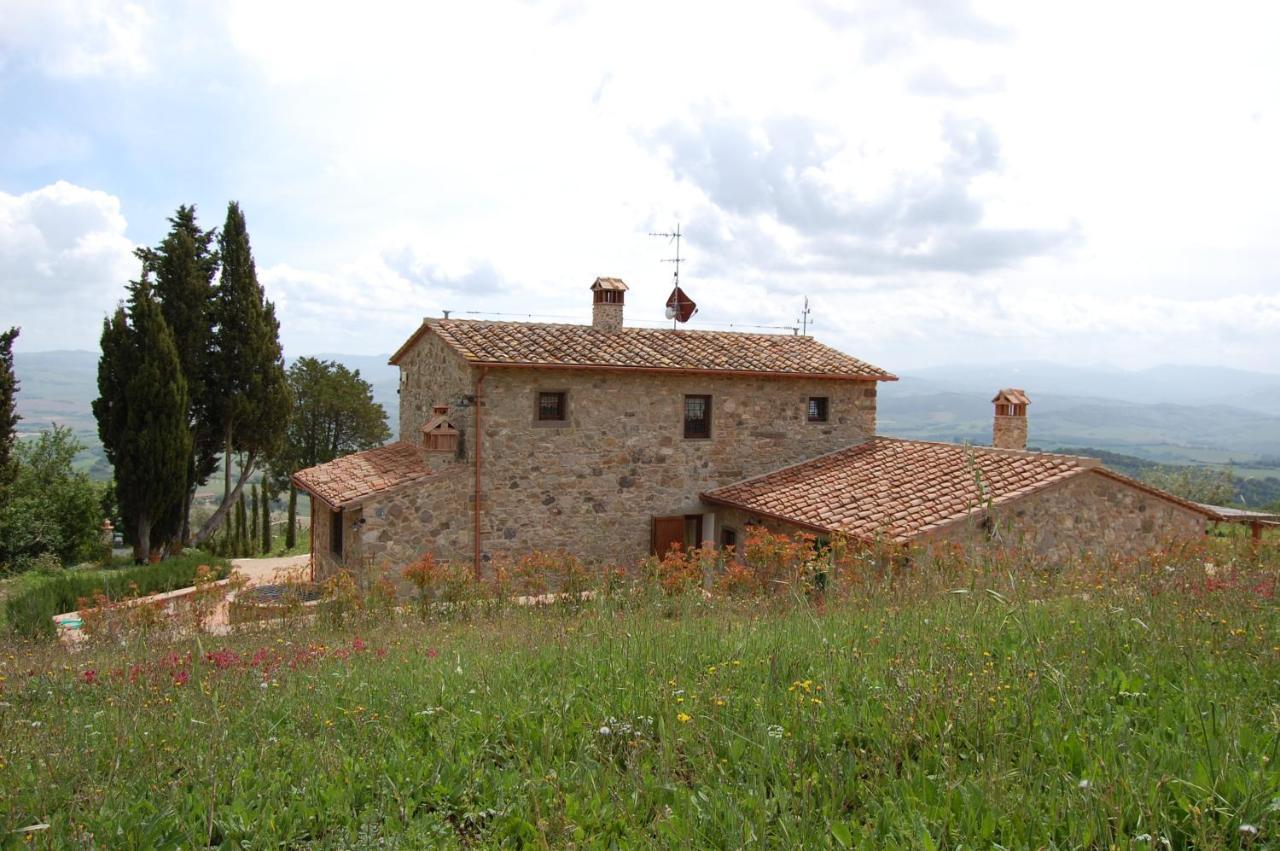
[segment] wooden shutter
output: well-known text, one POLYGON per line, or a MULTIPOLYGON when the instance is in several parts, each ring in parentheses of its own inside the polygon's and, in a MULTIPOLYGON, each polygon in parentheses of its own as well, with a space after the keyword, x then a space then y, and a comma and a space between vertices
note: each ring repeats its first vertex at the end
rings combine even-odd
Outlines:
POLYGON ((654 517, 652 521, 652 553, 662 558, 675 545, 683 546, 685 539, 685 519, 683 515, 665 517, 654 517))

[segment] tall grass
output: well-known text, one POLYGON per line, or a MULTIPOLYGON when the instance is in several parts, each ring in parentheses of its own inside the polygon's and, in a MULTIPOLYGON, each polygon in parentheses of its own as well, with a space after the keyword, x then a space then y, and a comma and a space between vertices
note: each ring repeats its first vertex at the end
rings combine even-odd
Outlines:
POLYGON ((343 623, 129 650, 98 648, 70 657, 46 645, 0 659, 0 830, 47 824, 34 833, 56 845, 364 847, 939 847, 1175 848, 1266 847, 1280 841, 1280 708, 1280 625, 1275 606, 1277 554, 1216 541, 1211 547, 1058 571, 1012 573, 1003 561, 941 555, 930 574, 847 569, 821 595, 706 596, 696 587, 668 594, 657 576, 574 605, 351 610, 343 623))

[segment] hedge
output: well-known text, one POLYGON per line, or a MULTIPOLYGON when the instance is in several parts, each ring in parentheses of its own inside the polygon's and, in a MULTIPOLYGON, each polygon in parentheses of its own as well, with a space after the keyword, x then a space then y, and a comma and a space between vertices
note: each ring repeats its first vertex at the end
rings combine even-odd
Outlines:
POLYGON ((101 592, 114 601, 134 594, 145 595, 165 592, 192 585, 198 566, 208 565, 220 580, 230 574, 229 561, 201 551, 193 551, 158 563, 117 569, 99 569, 63 572, 32 577, 32 586, 16 592, 4 603, 8 631, 27 637, 52 636, 55 632, 52 620, 54 615, 78 609, 80 600, 101 592))

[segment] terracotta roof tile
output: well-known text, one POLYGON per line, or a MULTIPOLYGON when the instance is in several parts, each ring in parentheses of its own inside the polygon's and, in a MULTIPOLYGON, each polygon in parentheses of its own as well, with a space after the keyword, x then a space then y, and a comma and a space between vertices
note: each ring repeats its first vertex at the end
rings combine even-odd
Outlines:
POLYGON ((707 499, 816 528, 839 531, 865 539, 881 538, 901 542, 981 508, 989 501, 995 505, 1097 467, 1096 460, 1077 457, 877 437, 867 442, 778 471, 711 491, 703 496, 707 499))
POLYGON ((431 472, 423 457, 423 450, 411 443, 398 442, 349 455, 295 473, 292 478, 298 487, 319 497, 331 506, 338 508, 368 496, 429 476, 431 472))
POLYGON ((580 325, 429 319, 390 360, 394 365, 424 333, 433 332, 471 363, 501 366, 537 366, 582 369, 622 369, 752 373, 866 380, 897 380, 893 374, 804 336, 644 328, 606 330, 580 325))

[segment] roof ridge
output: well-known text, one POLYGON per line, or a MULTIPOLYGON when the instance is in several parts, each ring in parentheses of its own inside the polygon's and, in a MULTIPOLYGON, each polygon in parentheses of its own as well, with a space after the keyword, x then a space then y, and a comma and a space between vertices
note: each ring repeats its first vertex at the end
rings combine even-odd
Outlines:
POLYGON ((591 331, 605 334, 634 333, 688 334, 699 335, 730 335, 789 340, 804 339, 832 348, 810 334, 797 334, 765 333, 749 331, 708 329, 704 328, 678 328, 627 326, 615 329, 599 329, 588 323, 560 322, 545 322, 513 320, 463 319, 459 318, 427 317, 422 321, 428 324, 455 323, 496 326, 503 325, 530 327, 567 328, 591 331))
POLYGON ((1088 456, 1024 449, 1017 449, 989 446, 980 444, 945 442, 911 438, 904 438, 886 435, 877 435, 876 439, 885 440, 900 443, 908 443, 938 446, 967 448, 990 454, 998 454, 1019 457, 1050 458, 1069 460, 1077 463, 1083 468, 1091 469, 1103 465, 1099 459, 1088 456))

